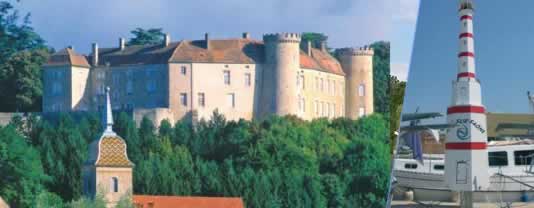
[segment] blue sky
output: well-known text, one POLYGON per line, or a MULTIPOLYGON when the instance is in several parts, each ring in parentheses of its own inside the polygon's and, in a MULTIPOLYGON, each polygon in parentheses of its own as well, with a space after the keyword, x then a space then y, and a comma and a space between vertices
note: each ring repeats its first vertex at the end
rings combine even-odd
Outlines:
POLYGON ((392 51, 393 73, 405 76, 417 13, 418 0, 403 0, 399 1, 381 0, 270 0, 228 0, 224 1, 204 0, 186 1, 164 0, 48 0, 44 3, 40 0, 24 0, 14 5, 23 12, 31 12, 33 28, 53 47, 62 48, 71 45, 80 53, 89 53, 91 42, 98 42, 101 47, 116 47, 119 37, 130 37, 130 31, 138 27, 147 28, 160 27, 170 34, 173 41, 184 39, 201 39, 206 31, 214 38, 227 38, 240 37, 242 32, 250 32, 253 38, 261 39, 263 33, 282 32, 321 32, 329 35, 329 46, 334 47, 360 46, 380 40, 392 41, 392 51))
MULTIPOLYGON (((474 30, 475 44, 476 68, 477 76, 480 80, 482 89, 483 102, 488 112, 528 113, 529 109, 526 94, 527 90, 534 91, 534 69, 532 60, 534 59, 534 15, 531 11, 534 6, 534 1, 526 0, 511 0, 507 1, 497 0, 475 0, 474 30)), ((403 112, 414 112, 419 105, 421 111, 436 111, 444 113, 451 100, 451 82, 455 79, 457 71, 457 58, 458 48, 457 44, 460 26, 460 22, 457 13, 457 1, 423 1, 420 6, 421 7, 418 19, 410 71, 404 105, 403 112)))

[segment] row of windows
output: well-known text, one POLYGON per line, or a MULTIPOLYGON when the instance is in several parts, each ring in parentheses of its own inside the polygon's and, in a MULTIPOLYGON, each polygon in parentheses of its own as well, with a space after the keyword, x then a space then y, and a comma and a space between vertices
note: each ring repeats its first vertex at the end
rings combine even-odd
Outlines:
MULTIPOLYGON (((318 77, 315 77, 315 90, 317 91, 326 92, 331 95, 336 95, 336 89, 337 91, 336 85, 336 81, 331 79, 326 79, 318 77)), ((343 88, 344 84, 340 83, 340 89, 344 89, 343 88)), ((341 94, 343 93, 342 90, 338 90, 340 91, 337 93, 341 94)))
MULTIPOLYGON (((413 163, 406 163, 404 166, 405 169, 417 169, 418 165, 419 164, 413 163)), ((444 170, 444 165, 441 164, 437 164, 433 166, 433 169, 436 170, 444 170)))
MULTIPOLYGON (((488 152, 488 156, 489 166, 508 166, 508 156, 506 151, 499 151, 497 152, 488 152)), ((521 150, 519 151, 514 151, 514 164, 517 165, 530 165, 534 156, 534 150, 521 150)))
POLYGON ((321 101, 316 100, 314 103, 314 111, 316 116, 319 117, 335 117, 338 115, 343 115, 343 108, 342 106, 339 110, 339 113, 336 113, 336 104, 334 103, 332 103, 321 101))
MULTIPOLYGON (((235 93, 227 93, 226 98, 226 103, 227 107, 235 108, 236 104, 235 99, 235 93)), ((206 99, 205 94, 204 92, 196 94, 198 95, 198 103, 199 107, 205 107, 206 103, 206 99)), ((183 106, 188 106, 188 94, 186 93, 180 93, 180 104, 183 106)))
MULTIPOLYGON (((231 72, 228 70, 224 70, 223 72, 223 76, 224 84, 227 85, 231 85, 231 72)), ((252 82, 252 80, 251 73, 247 72, 244 76, 245 78, 244 83, 245 81, 245 86, 251 86, 252 82)))

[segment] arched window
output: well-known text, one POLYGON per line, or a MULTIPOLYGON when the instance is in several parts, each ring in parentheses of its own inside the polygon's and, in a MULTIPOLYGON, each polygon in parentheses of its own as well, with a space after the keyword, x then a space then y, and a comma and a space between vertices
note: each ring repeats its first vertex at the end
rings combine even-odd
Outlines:
POLYGON ((111 182, 111 188, 112 192, 118 192, 118 188, 119 184, 118 179, 117 177, 112 177, 111 182))
POLYGON ((364 84, 360 84, 358 88, 359 96, 365 96, 365 85, 364 84))

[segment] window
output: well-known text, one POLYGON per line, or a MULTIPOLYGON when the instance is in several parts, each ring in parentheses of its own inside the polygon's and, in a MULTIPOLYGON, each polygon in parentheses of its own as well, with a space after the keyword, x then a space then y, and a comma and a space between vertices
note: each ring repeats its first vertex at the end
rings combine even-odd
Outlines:
POLYGON ((187 106, 187 93, 180 93, 180 102, 182 105, 183 106, 187 106))
POLYGON ((358 89, 359 95, 360 96, 365 96, 365 85, 364 84, 360 84, 358 89))
POLYGON ((227 103, 228 107, 235 108, 235 94, 233 93, 228 93, 227 96, 227 103))
POLYGON ((152 93, 156 91, 156 85, 155 80, 148 80, 146 84, 146 91, 150 93, 152 93))
POLYGON ((436 170, 444 170, 444 165, 434 165, 433 169, 436 170))
POLYGON ((325 102, 321 102, 321 108, 322 116, 325 117, 327 113, 327 108, 325 107, 327 107, 325 102))
POLYGON ((128 95, 131 95, 133 92, 133 83, 132 81, 128 81, 126 84, 126 91, 128 95))
POLYGON ((198 93, 198 100, 199 106, 204 107, 205 105, 205 94, 203 93, 198 93))
POLYGON ((118 186, 119 186, 118 182, 118 178, 116 177, 112 177, 111 180, 111 185, 110 190, 111 188, 112 192, 118 192, 118 186))
POLYGON ((130 81, 133 79, 133 72, 129 70, 129 71, 126 72, 127 80, 130 81))
POLYGON ((300 98, 299 101, 299 109, 301 112, 305 112, 305 100, 304 98, 300 98))
POLYGON ((332 83, 332 95, 336 95, 336 85, 334 80, 332 83))
POLYGON ((320 85, 319 78, 317 77, 316 76, 315 81, 316 85, 315 83, 315 88, 317 91, 321 88, 319 87, 320 85))
POLYGON ((414 163, 408 163, 404 165, 405 169, 417 169, 418 165, 414 163))
POLYGON ((488 152, 488 156, 489 166, 506 166, 508 165, 507 152, 505 151, 501 151, 497 152, 488 152))
POLYGON ((332 91, 331 80, 328 79, 327 81, 327 85, 328 93, 331 94, 332 94, 332 91))
POLYGON ((224 72, 224 83, 225 85, 229 85, 231 84, 230 79, 231 78, 230 75, 230 71, 226 70, 224 72))
POLYGON ((186 66, 181 66, 181 73, 182 75, 186 75, 187 71, 187 70, 186 66))
POLYGON ((465 45, 467 45, 467 42, 464 38, 463 43, 465 45))
POLYGON ((60 83, 56 81, 57 82, 53 82, 52 87, 52 94, 55 95, 59 95, 63 93, 61 92, 62 90, 60 83))
POLYGON ((301 85, 301 89, 304 90, 305 88, 305 80, 304 75, 300 75, 301 85))
POLYGON ((359 117, 361 117, 365 116, 365 108, 364 107, 360 107, 359 110, 359 117))
POLYGON ((533 153, 534 155, 534 150, 523 150, 521 151, 514 151, 514 159, 515 165, 530 165, 531 163, 533 153))
POLYGON ((105 86, 102 84, 100 84, 98 90, 98 94, 101 95, 105 95, 105 86))
POLYGON ((314 104, 314 111, 317 117, 319 115, 318 102, 319 101, 315 101, 314 104))
POLYGON ((324 87, 325 89, 324 84, 324 79, 322 78, 321 77, 320 82, 321 91, 324 91, 324 87))
POLYGON ((336 117, 336 105, 334 102, 332 105, 332 109, 333 115, 331 116, 336 117))
POLYGON ((251 86, 251 74, 249 73, 245 73, 245 86, 251 86))
POLYGON ((118 84, 120 79, 119 74, 112 74, 112 82, 114 85, 118 84))

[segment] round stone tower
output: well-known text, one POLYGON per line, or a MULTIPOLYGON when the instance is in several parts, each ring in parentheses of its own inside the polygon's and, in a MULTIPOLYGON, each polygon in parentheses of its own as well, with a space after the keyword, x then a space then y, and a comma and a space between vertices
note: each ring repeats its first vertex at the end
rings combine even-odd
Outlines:
POLYGON ((340 51, 339 55, 340 63, 346 75, 345 106, 345 114, 347 118, 356 119, 366 115, 372 114, 374 112, 373 86, 373 58, 374 52, 372 48, 366 46, 359 48, 345 48, 340 51))
POLYGON ((266 70, 271 71, 273 81, 270 83, 265 83, 264 87, 270 87, 274 89, 274 99, 271 106, 271 109, 275 114, 280 115, 297 114, 298 110, 297 83, 297 73, 300 68, 300 46, 301 36, 297 33, 279 33, 275 34, 267 34, 263 36, 263 38, 265 45, 265 61, 267 68, 266 70), (275 86, 267 86, 272 83, 275 86))

